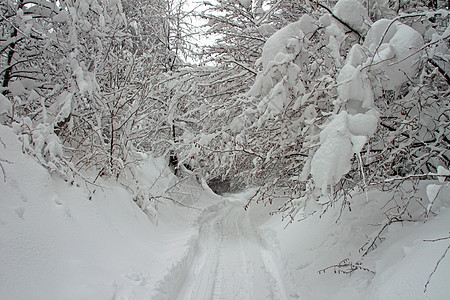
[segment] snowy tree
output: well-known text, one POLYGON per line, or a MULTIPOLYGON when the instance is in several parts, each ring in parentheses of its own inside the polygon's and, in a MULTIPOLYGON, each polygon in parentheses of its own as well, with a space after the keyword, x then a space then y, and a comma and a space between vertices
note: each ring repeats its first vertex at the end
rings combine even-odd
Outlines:
MULTIPOLYGON (((196 163, 204 168, 204 174, 210 178, 221 176, 232 178, 237 182, 245 181, 247 185, 261 187, 253 199, 271 200, 275 197, 290 199, 280 209, 285 216, 294 217, 301 209, 305 215, 326 209, 337 199, 345 199, 341 202, 344 208, 349 203, 345 200, 350 190, 367 188, 372 185, 389 188, 395 187, 396 182, 434 172, 439 165, 448 166, 448 122, 446 98, 448 93, 447 34, 447 10, 432 11, 425 7, 403 6, 404 13, 373 22, 362 3, 352 0, 340 0, 333 9, 318 3, 319 10, 302 16, 299 21, 290 24, 272 35, 266 42, 259 60, 260 70, 250 91, 235 98, 228 110, 217 112, 217 119, 224 120, 218 114, 231 115, 231 121, 200 136, 188 154, 197 159, 196 163), (233 107, 239 108, 233 116, 233 107), (436 18, 445 22, 437 23, 436 18)), ((399 13, 385 4, 377 2, 379 12, 399 13)))
MULTIPOLYGON (((190 147, 200 141, 202 145, 214 137, 218 143, 217 148, 223 142, 217 132, 221 132, 224 125, 232 122, 234 118, 243 112, 247 105, 235 100, 239 95, 249 89, 257 74, 259 66, 255 65, 266 39, 278 29, 289 22, 285 19, 279 17, 283 1, 275 3, 260 1, 221 1, 213 3, 205 2, 200 17, 207 21, 205 26, 207 35, 214 41, 204 47, 200 60, 203 64, 191 72, 193 78, 192 82, 196 82, 195 94, 194 98, 198 100, 203 113, 195 108, 190 115, 190 119, 200 119, 203 124, 192 131, 182 136, 177 151, 182 161, 196 166, 198 172, 203 174, 210 173, 210 168, 200 166, 208 161, 197 155, 200 149, 190 147)), ((231 176, 231 173, 227 172, 220 175, 216 172, 214 177, 224 177, 231 176)), ((291 9, 291 5, 284 4, 286 8, 291 9)), ((227 133, 224 132, 224 140, 227 140, 227 133)))
POLYGON ((156 78, 182 61, 178 58, 188 48, 186 20, 187 14, 181 10, 182 3, 175 4, 165 1, 131 1, 64 1, 56 4, 49 1, 32 2, 10 1, 2 4, 2 36, 8 37, 2 41, 2 106, 7 107, 3 119, 12 124, 22 136, 24 147, 50 169, 66 174, 78 173, 82 169, 92 169, 99 175, 119 175, 126 165, 136 160, 133 153, 136 148, 144 149, 147 132, 158 123, 150 121, 161 117, 160 99, 151 98, 152 86, 160 80, 156 78))

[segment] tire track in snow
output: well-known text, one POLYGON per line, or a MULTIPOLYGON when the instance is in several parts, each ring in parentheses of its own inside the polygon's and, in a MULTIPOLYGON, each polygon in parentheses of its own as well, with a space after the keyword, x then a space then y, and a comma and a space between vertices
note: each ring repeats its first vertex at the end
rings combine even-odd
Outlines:
POLYGON ((225 205, 214 211, 206 212, 199 220, 200 229, 197 240, 193 243, 188 256, 178 264, 183 264, 183 268, 176 267, 172 270, 184 270, 183 274, 176 276, 169 276, 161 285, 174 288, 167 295, 160 294, 158 299, 196 300, 209 299, 287 299, 282 280, 272 253, 264 246, 265 242, 257 230, 252 224, 247 212, 243 210, 241 203, 225 200, 225 205))

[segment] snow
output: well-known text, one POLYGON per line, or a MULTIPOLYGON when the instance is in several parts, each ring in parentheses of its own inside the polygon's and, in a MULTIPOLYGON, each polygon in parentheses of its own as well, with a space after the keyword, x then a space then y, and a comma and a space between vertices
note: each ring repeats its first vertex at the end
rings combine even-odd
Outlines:
POLYGON ((76 78, 76 81, 80 94, 83 94, 87 92, 91 93, 94 87, 93 88, 93 83, 89 75, 90 74, 85 74, 85 73, 81 67, 76 59, 74 58, 71 63, 71 67, 75 78, 76 78))
POLYGON ((244 128, 244 126, 245 124, 242 116, 239 116, 233 119, 233 120, 228 126, 233 133, 237 133, 241 132, 244 128))
POLYGON ((65 120, 70 114, 72 110, 72 104, 73 94, 71 93, 62 93, 60 98, 60 102, 62 102, 58 104, 61 106, 60 110, 55 118, 55 123, 57 123, 65 120))
POLYGON ((374 97, 372 89, 372 85, 367 74, 367 71, 362 69, 362 66, 366 58, 364 51, 361 46, 355 44, 350 51, 347 57, 346 63, 341 70, 338 76, 338 94, 340 99, 345 100, 356 100, 362 103, 358 105, 363 109, 369 109, 373 107, 373 101, 374 97))
MULTIPOLYGON (((430 281, 426 293, 423 292, 425 283, 448 244, 448 240, 433 242, 424 241, 448 236, 450 221, 449 186, 436 180, 424 185, 439 185, 440 191, 435 198, 432 212, 439 214, 425 222, 392 224, 384 234, 386 239, 364 257, 357 250, 371 237, 376 235, 385 216, 379 212, 392 195, 388 193, 370 192, 366 195, 354 194, 351 200, 352 212, 344 211, 340 218, 338 206, 320 215, 323 199, 309 201, 304 213, 318 212, 302 222, 294 222, 285 229, 286 223, 276 215, 268 215, 281 204, 282 198, 271 205, 253 205, 246 212, 243 207, 255 190, 221 196, 214 195, 204 182, 200 184, 193 180, 185 180, 175 185, 180 188, 171 194, 181 205, 170 202, 159 202, 158 209, 158 226, 136 205, 129 190, 117 182, 100 179, 97 186, 87 185, 81 181, 67 182, 55 175, 51 175, 30 157, 23 153, 17 136, 7 127, 0 125, 0 162, 5 174, 0 172, 0 293, 3 299, 266 299, 426 299, 446 299, 450 291, 448 283, 450 260, 443 259, 430 281), (351 276, 334 274, 331 270, 322 275, 317 272, 344 259, 362 260, 364 266, 375 272, 355 271, 351 276)), ((153 196, 176 183, 176 177, 167 170, 164 159, 148 159, 135 170, 143 189, 151 186, 153 196)), ((352 146, 347 138, 347 148, 352 146)), ((130 180, 128 187, 134 188, 130 180)), ((425 197, 425 186, 421 186, 425 197)), ((447 171, 441 169, 439 175, 447 171)))
POLYGON ((288 49, 291 43, 292 43, 303 38, 304 34, 306 34, 314 31, 317 27, 313 24, 311 16, 305 14, 301 17, 299 21, 291 23, 290 24, 274 33, 266 42, 263 48, 261 59, 262 64, 265 71, 269 66, 270 62, 275 61, 280 62, 290 60, 281 54, 289 55, 289 51, 288 49))
POLYGON ((408 80, 415 77, 419 67, 417 62, 421 55, 421 48, 424 44, 421 34, 414 29, 402 23, 385 19, 381 19, 374 23, 368 33, 364 42, 363 46, 370 50, 374 54, 373 59, 370 63, 371 67, 380 70, 384 76, 381 80, 382 84, 385 89, 395 90, 408 80))
MULTIPOLYGON (((320 144, 311 162, 311 174, 318 189, 321 189, 323 195, 328 193, 328 186, 333 186, 350 170, 353 154, 358 155, 369 138, 374 135, 379 121, 379 115, 374 104, 375 94, 385 90, 398 90, 403 83, 414 78, 418 70, 417 62, 423 42, 422 36, 414 29, 397 21, 383 19, 374 23, 368 32, 363 45, 356 44, 350 49, 344 65, 340 71, 337 79, 338 103, 342 103, 341 112, 331 117, 329 121, 324 125, 320 134, 320 144)), ((347 17, 346 21, 360 29, 366 17, 362 18, 360 24, 355 23, 363 13, 363 8, 356 0, 341 0, 336 4, 335 13, 347 17), (348 12, 353 9, 360 13, 353 14, 348 12)), ((339 61, 339 55, 334 36, 330 36, 330 45, 336 61, 339 61)), ((338 37, 339 33, 336 27, 330 25, 326 30, 338 37)))
POLYGON ((239 0, 239 2, 243 7, 247 9, 251 8, 252 4, 252 0, 239 0))
POLYGON ((431 204, 434 200, 435 200, 441 188, 441 185, 433 184, 429 184, 426 189, 427 196, 431 204))
POLYGON ((320 133, 320 146, 315 153, 312 159, 310 172, 316 185, 322 192, 322 194, 328 194, 328 187, 337 183, 351 168, 351 160, 354 154, 359 154, 370 136, 374 134, 378 123, 378 117, 376 111, 370 110, 363 114, 359 113, 353 115, 343 111, 338 114, 327 124, 322 129, 320 133))
POLYGON ((18 80, 15 80, 9 84, 9 90, 11 91, 12 95, 17 96, 25 94, 26 91, 24 86, 23 85, 22 81, 18 80))
POLYGON ((276 31, 276 29, 270 24, 263 24, 258 27, 258 32, 263 35, 269 36, 274 34, 276 31))
MULTIPOLYGON (((155 293, 154 287, 169 266, 179 259, 186 249, 188 240, 196 234, 196 229, 185 225, 197 214, 197 210, 184 208, 168 203, 159 208, 160 220, 158 227, 140 210, 124 187, 116 183, 100 181, 98 187, 87 187, 81 182, 72 184, 50 174, 27 155, 22 153, 21 145, 16 136, 6 127, 0 125, 0 161, 4 170, 4 176, 0 175, 1 194, 0 209, 0 292, 2 299, 121 299, 128 296, 137 299, 149 299, 155 293)), ((199 196, 199 200, 214 196, 205 192, 199 196)), ((157 177, 159 172, 149 169, 157 177)))
POLYGON ((390 197, 389 193, 373 192, 368 193, 368 203, 363 195, 354 196, 351 200, 352 212, 345 211, 339 219, 339 208, 334 209, 322 215, 317 214, 303 221, 293 223, 283 230, 283 223, 272 220, 263 225, 278 233, 276 247, 279 256, 283 258, 282 263, 285 268, 285 277, 287 285, 291 287, 290 294, 299 296, 290 298, 313 299, 447 299, 450 292, 448 282, 450 267, 450 260, 443 261, 433 278, 426 293, 423 292, 425 284, 437 261, 448 245, 448 240, 437 243, 427 242, 423 240, 448 236, 449 217, 450 217, 448 190, 447 189, 444 203, 439 216, 424 223, 393 224, 386 235, 387 239, 380 243, 376 249, 363 258, 363 264, 376 274, 360 270, 348 275, 336 274, 331 270, 319 275, 318 270, 334 265, 346 258, 355 261, 361 260, 361 254, 357 251, 366 241, 366 237, 377 233, 380 227, 373 225, 382 223, 383 216, 371 213, 379 210, 390 197))
POLYGON ((179 275, 170 278, 160 290, 161 294, 155 299, 287 299, 279 273, 273 257, 267 249, 266 242, 251 222, 249 214, 243 210, 242 197, 227 197, 222 203, 207 212, 198 220, 199 234, 187 256, 187 260, 180 263, 183 267, 175 267, 179 275))
POLYGON ((412 28, 399 22, 383 19, 374 23, 371 27, 362 46, 357 44, 352 47, 346 59, 346 63, 341 70, 338 76, 338 80, 339 84, 338 88, 339 98, 343 100, 360 100, 362 109, 369 109, 373 107, 374 91, 377 90, 369 78, 368 69, 376 74, 381 74, 378 78, 378 84, 385 90, 394 90, 399 88, 404 82, 415 77, 419 66, 416 63, 420 56, 420 50, 423 45, 423 40, 420 34, 412 28), (371 53, 371 57, 368 56, 367 50, 371 53))
POLYGON ((0 94, 0 123, 4 123, 3 122, 7 117, 7 116, 11 114, 12 110, 12 105, 10 101, 2 94, 0 94))
POLYGON ((349 131, 354 135, 359 136, 372 136, 377 129, 378 121, 378 114, 374 110, 370 110, 363 114, 361 113, 353 114, 348 114, 347 119, 348 117, 348 123, 347 123, 349 131))
POLYGON ((445 176, 450 176, 450 170, 447 169, 441 166, 438 166, 437 170, 437 174, 442 176, 438 176, 438 179, 440 183, 444 183, 445 179, 445 176))
MULTIPOLYGON (((256 77, 254 84, 246 95, 258 99, 257 111, 261 114, 257 122, 258 126, 264 123, 269 119, 274 118, 284 112, 290 103, 292 98, 299 99, 295 105, 299 106, 300 97, 304 94, 306 90, 302 81, 300 63, 295 61, 300 55, 304 44, 308 42, 305 33, 311 33, 318 28, 313 19, 308 15, 303 15, 298 22, 292 23, 273 34, 266 42, 263 48, 262 55, 259 61, 262 65, 263 69, 256 77)), ((307 55, 303 55, 303 59, 307 59, 307 55)))
MULTIPOLYGON (((308 82, 312 78, 302 78, 301 62, 308 63, 309 56, 303 53, 309 35, 318 28, 313 19, 308 15, 274 33, 266 42, 261 57, 262 68, 248 96, 258 99, 257 104, 236 117, 225 128, 235 134, 244 131, 249 122, 256 127, 284 112, 292 101, 294 110, 303 109, 289 127, 296 133, 311 129, 310 154, 299 177, 305 182, 312 178, 305 187, 311 194, 294 200, 298 214, 309 217, 299 223, 295 221, 286 228, 286 221, 273 213, 286 199, 276 199, 269 205, 253 205, 247 210, 242 209, 256 190, 249 189, 237 194, 215 195, 202 179, 192 176, 179 178, 172 174, 164 158, 154 158, 146 153, 135 153, 142 162, 125 170, 120 180, 97 178, 93 185, 78 177, 62 179, 52 164, 65 155, 63 145, 52 126, 70 116, 74 96, 86 96, 98 88, 93 73, 87 72, 75 49, 68 64, 73 76, 72 90, 59 95, 53 106, 47 107, 39 95, 31 90, 29 81, 17 80, 8 83, 12 96, 29 95, 27 101, 42 105, 43 123, 27 117, 11 125, 13 130, 0 124, 0 294, 3 299, 286 299, 447 299, 449 294, 450 257, 441 259, 449 244, 450 213, 449 170, 439 165, 436 180, 420 182, 419 193, 407 213, 425 215, 426 222, 407 221, 399 218, 388 220, 383 212, 399 210, 401 186, 394 192, 352 191, 346 198, 349 204, 338 207, 342 202, 330 202, 331 189, 351 168, 370 138, 375 134, 380 118, 373 100, 381 89, 396 89, 416 75, 424 41, 418 31, 400 22, 382 19, 372 25, 362 4, 355 0, 340 0, 333 9, 335 14, 366 37, 363 45, 353 45, 344 62, 342 55, 346 35, 339 23, 328 15, 319 18, 325 29, 330 58, 310 63, 310 71, 320 71, 320 64, 336 66, 340 71, 336 82, 325 76, 336 88, 331 99, 334 110, 328 114, 321 113, 319 107, 306 101, 314 97, 308 82), (348 275, 339 274, 340 268, 326 269, 341 262, 349 262, 362 267, 348 275), (317 119, 325 120, 315 127, 317 119), (383 224, 390 225, 380 233, 383 224), (367 248, 375 240, 374 248, 367 248)), ((78 10, 71 8, 52 17, 56 22, 77 22, 89 31, 93 25, 79 17, 97 4, 80 0, 78 10)), ((200 133, 188 156, 195 155, 221 136, 227 139, 231 133, 200 133)), ((13 109, 10 101, 0 93, 0 123, 6 122, 13 109)), ((255 168, 268 163, 278 155, 274 147, 253 161, 255 168)), ((121 18, 122 5, 120 0, 108 1, 117 18, 121 18)), ((268 35, 275 31, 271 25, 259 27, 261 33, 268 35)), ((104 28, 109 21, 100 14, 98 23, 104 28)), ((251 7, 251 0, 238 0, 243 7, 251 7)), ((83 176, 92 179, 98 175, 83 171, 83 176)), ((24 23, 31 18, 18 11, 24 23)), ((443 38, 449 35, 449 28, 441 35, 434 38, 443 38)), ((235 138, 240 144, 246 136, 242 134, 235 138)), ((71 37, 73 45, 78 44, 75 32, 71 37)), ((229 116, 230 112, 224 106, 222 114, 229 116)), ((169 124, 174 116, 169 114, 169 124)))
POLYGON ((55 14, 52 18, 54 22, 62 22, 60 23, 66 22, 67 24, 68 20, 68 15, 67 11, 63 10, 62 10, 57 14, 55 14))
POLYGON ((442 186, 441 185, 433 184, 429 184, 426 189, 427 196, 430 203, 429 204, 427 207, 427 214, 429 214, 434 202, 436 199, 440 191, 442 186))
POLYGON ((350 139, 345 136, 332 136, 322 143, 320 148, 316 152, 311 163, 311 174, 317 187, 321 189, 323 194, 328 194, 327 187, 333 185, 344 175, 350 170, 350 162, 353 155, 353 147, 350 139))
POLYGON ((369 17, 367 13, 367 9, 362 5, 360 1, 356 0, 339 0, 336 4, 332 12, 338 17, 345 22, 351 27, 360 33, 365 33, 368 29, 371 22, 369 17))

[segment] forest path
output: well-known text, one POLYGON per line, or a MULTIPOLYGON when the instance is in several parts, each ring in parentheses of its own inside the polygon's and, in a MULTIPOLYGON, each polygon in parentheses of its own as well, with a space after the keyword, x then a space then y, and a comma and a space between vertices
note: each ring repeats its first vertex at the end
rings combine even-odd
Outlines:
POLYGON ((184 274, 169 282, 165 282, 165 286, 172 286, 172 290, 165 295, 165 299, 194 299, 198 300, 207 299, 287 299, 286 293, 273 254, 258 229, 252 223, 249 213, 243 209, 243 203, 234 197, 224 198, 223 205, 204 213, 198 221, 199 227, 199 236, 193 243, 186 261, 179 263, 185 266, 176 270, 184 269, 184 274))

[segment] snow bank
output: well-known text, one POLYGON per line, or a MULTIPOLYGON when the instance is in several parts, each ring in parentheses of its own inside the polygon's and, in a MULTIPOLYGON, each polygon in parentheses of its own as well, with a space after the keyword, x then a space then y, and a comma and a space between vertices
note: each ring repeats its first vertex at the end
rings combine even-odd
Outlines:
MULTIPOLYGON (((425 240, 447 237, 450 224, 450 191, 447 187, 439 197, 439 203, 434 209, 439 215, 425 222, 405 223, 394 223, 382 234, 383 242, 377 244, 377 248, 363 257, 357 250, 371 238, 375 236, 381 228, 386 219, 382 213, 384 206, 393 195, 385 192, 372 191, 365 195, 353 195, 349 199, 351 203, 351 212, 345 209, 340 217, 339 207, 330 208, 325 214, 316 214, 302 221, 292 223, 285 229, 285 223, 272 218, 262 225, 269 243, 280 260, 281 266, 285 270, 282 274, 291 299, 409 299, 447 299, 450 294, 450 286, 448 282, 450 271, 450 259, 448 255, 442 261, 431 279, 426 292, 424 292, 425 285, 437 262, 450 243, 449 239, 436 242, 429 242, 425 240), (318 271, 336 264, 347 258, 354 263, 359 261, 370 271, 356 270, 350 275, 333 273, 333 268, 319 275, 318 271)), ((422 184, 420 196, 424 196, 426 184, 422 184)), ((270 207, 264 210, 271 211, 270 207)))
MULTIPOLYGON (((132 199, 133 195, 117 182, 97 181, 99 186, 86 186, 81 182, 66 182, 58 177, 53 177, 30 157, 22 153, 21 144, 9 128, 0 125, 0 225, 0 299, 28 299, 151 299, 155 293, 155 287, 175 263, 181 259, 189 246, 189 240, 199 233, 195 227, 187 226, 198 216, 199 210, 180 207, 168 201, 159 203, 159 226, 155 226, 132 199)), ((162 163, 153 160, 141 167, 141 175, 157 179, 162 163)), ((197 197, 197 203, 204 206, 214 198, 197 186, 195 195, 193 186, 184 185, 184 190, 197 197)))

